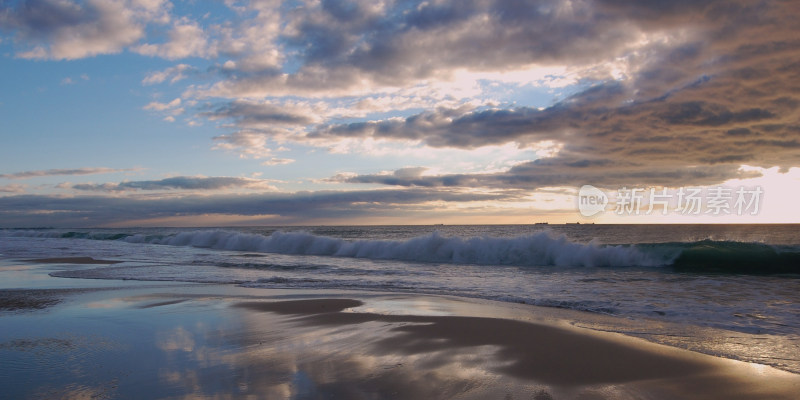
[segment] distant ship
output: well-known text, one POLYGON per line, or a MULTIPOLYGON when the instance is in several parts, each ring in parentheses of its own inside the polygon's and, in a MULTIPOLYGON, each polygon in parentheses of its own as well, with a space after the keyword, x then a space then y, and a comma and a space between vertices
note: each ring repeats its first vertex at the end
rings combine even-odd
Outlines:
POLYGON ((546 222, 535 222, 534 225, 547 225, 550 223, 546 222))

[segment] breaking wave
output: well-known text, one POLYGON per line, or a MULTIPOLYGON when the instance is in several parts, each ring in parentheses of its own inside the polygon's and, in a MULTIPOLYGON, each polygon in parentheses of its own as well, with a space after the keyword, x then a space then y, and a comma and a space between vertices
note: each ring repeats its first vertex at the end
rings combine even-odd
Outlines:
POLYGON ((114 240, 136 243, 194 247, 258 253, 274 253, 290 255, 309 255, 417 262, 488 265, 600 267, 646 267, 669 266, 675 271, 686 272, 763 274, 800 274, 800 247, 759 243, 705 240, 691 242, 603 245, 594 242, 580 243, 571 241, 564 236, 555 236, 548 232, 515 237, 472 237, 444 236, 436 232, 404 240, 351 240, 299 232, 277 231, 267 235, 215 229, 190 231, 159 235, 149 235, 129 233, 32 231, 10 230, 0 231, 0 236, 13 236, 104 240, 114 240))
MULTIPOLYGON (((184 232, 158 239, 150 239, 149 243, 179 246, 190 246, 215 249, 299 255, 309 255, 423 262, 490 265, 551 266, 651 266, 664 264, 664 260, 655 258, 630 246, 604 246, 571 242, 564 237, 553 237, 546 233, 510 238, 480 237, 467 238, 443 236, 435 232, 431 234, 401 241, 385 240, 348 240, 317 235, 301 232, 275 232, 268 236, 227 231, 204 231, 184 232)), ((133 236, 122 239, 131 242, 146 242, 145 238, 133 236)))
POLYGON ((396 260, 416 262, 492 265, 545 266, 576 266, 597 267, 620 266, 651 266, 664 265, 677 255, 660 255, 652 252, 646 253, 631 245, 621 245, 611 246, 592 243, 585 244, 573 242, 563 236, 555 237, 546 232, 510 238, 486 237, 446 237, 436 232, 406 240, 349 240, 312 234, 304 232, 275 232, 269 235, 262 235, 223 230, 202 230, 181 232, 168 235, 153 235, 110 233, 72 232, 61 233, 30 231, 5 231, 6 235, 19 236, 77 238, 99 240, 119 240, 131 243, 141 243, 178 246, 189 246, 222 250, 270 253, 360 258, 382 260, 396 260))

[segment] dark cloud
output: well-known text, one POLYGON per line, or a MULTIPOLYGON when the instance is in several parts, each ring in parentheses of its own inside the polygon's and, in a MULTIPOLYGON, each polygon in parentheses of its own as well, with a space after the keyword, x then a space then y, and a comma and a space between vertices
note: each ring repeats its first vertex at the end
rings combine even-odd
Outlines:
POLYGON ((115 53, 136 42, 144 36, 144 26, 146 22, 163 18, 166 12, 159 3, 115 2, 78 2, 67 0, 29 0, 17 2, 3 2, 0 14, 0 29, 15 33, 16 41, 28 49, 17 53, 19 57, 39 59, 75 59, 101 54, 115 53))
POLYGON ((756 122, 769 119, 775 117, 775 114, 767 110, 760 108, 752 108, 735 111, 730 110, 724 106, 718 104, 699 101, 691 101, 689 102, 673 103, 665 105, 666 110, 656 116, 671 125, 712 126, 719 126, 740 123, 756 122))
POLYGON ((338 175, 330 179, 337 182, 389 185, 393 186, 437 188, 441 187, 504 188, 512 188, 530 190, 546 187, 580 186, 586 184, 612 189, 623 186, 635 187, 658 186, 674 187, 715 184, 730 178, 750 178, 760 176, 758 172, 748 172, 740 171, 737 165, 730 164, 731 160, 719 165, 698 167, 639 166, 607 160, 581 160, 571 161, 559 159, 542 159, 520 164, 500 173, 432 175, 420 176, 399 176, 395 174, 358 175, 354 176, 338 175))
POLYGON ((340 174, 326 180, 328 182, 366 183, 377 184, 403 186, 426 186, 430 187, 437 186, 460 186, 458 185, 448 185, 437 182, 429 177, 423 177, 422 174, 429 168, 421 167, 410 167, 397 170, 390 174, 366 175, 344 175, 340 174))
POLYGON ((739 166, 743 164, 765 167, 779 166, 784 167, 800 164, 800 155, 797 151, 797 125, 772 124, 792 116, 775 106, 768 109, 743 105, 736 109, 710 100, 685 102, 662 99, 624 104, 614 107, 593 98, 612 99, 619 90, 617 83, 609 87, 598 87, 545 110, 527 108, 477 111, 454 117, 448 110, 427 112, 401 120, 351 124, 328 127, 313 133, 316 138, 333 136, 396 139, 417 139, 432 147, 476 148, 481 146, 514 142, 524 146, 551 140, 565 145, 555 156, 523 164, 502 174, 488 175, 453 175, 441 177, 407 177, 372 175, 349 178, 348 182, 385 184, 407 186, 484 186, 529 187, 573 185, 585 183, 617 185, 633 184, 682 185, 712 184, 740 176, 739 166))
POLYGON ((26 37, 46 37, 54 34, 63 28, 84 24, 97 18, 97 13, 92 10, 85 10, 79 4, 67 1, 35 0, 21 2, 16 10, 11 8, 5 9, 1 20, 4 28, 15 28, 20 30, 20 34, 26 37))
POLYGON ((268 127, 275 124, 294 125, 307 125, 313 122, 313 117, 288 110, 287 107, 244 100, 237 100, 231 102, 222 104, 211 110, 203 112, 199 114, 212 120, 221 119, 228 119, 234 121, 239 127, 255 127, 264 126, 268 127))
MULTIPOLYGON (((465 110, 436 108, 402 119, 313 124, 296 141, 325 142, 356 138, 418 141, 427 146, 469 149, 511 143, 528 146, 547 140, 564 145, 554 159, 528 163, 524 172, 542 183, 569 184, 595 171, 605 182, 652 176, 651 183, 686 181, 681 184, 712 183, 739 176, 739 165, 791 167, 800 163, 800 154, 796 150, 800 96, 800 8, 790 1, 630 1, 606 0, 569 2, 555 1, 526 1, 512 2, 475 0, 416 4, 397 2, 378 13, 363 2, 328 4, 294 10, 291 40, 301 63, 299 70, 280 80, 232 80, 225 83, 235 94, 238 83, 246 84, 245 93, 264 83, 264 94, 281 94, 281 86, 322 90, 348 87, 364 80, 401 86, 448 73, 457 68, 475 71, 503 71, 530 64, 584 66, 621 59, 627 75, 615 80, 604 66, 588 73, 589 87, 546 109, 524 107, 465 110), (647 37, 647 45, 636 44, 647 37)), ((230 118, 246 129, 263 119, 278 123, 284 112, 251 110, 252 119, 235 112, 230 118)), ((368 176, 360 179, 389 184, 431 186, 431 177, 368 176)), ((266 130, 249 134, 278 135, 278 131, 266 130)), ((529 182, 528 178, 510 179, 506 182, 529 182)), ((447 182, 461 182, 453 175, 447 182)))
POLYGON ((139 190, 217 190, 235 188, 271 188, 269 181, 257 179, 232 177, 172 177, 159 180, 137 181, 127 181, 119 183, 93 184, 77 184, 72 186, 73 189, 85 191, 116 191, 139 190))
POLYGON ((290 27, 282 37, 289 51, 301 64, 297 71, 285 77, 271 69, 258 73, 244 71, 218 88, 230 94, 262 92, 268 95, 290 88, 296 91, 342 89, 363 84, 365 80, 375 83, 400 86, 429 78, 450 74, 454 68, 464 68, 476 71, 502 71, 532 64, 546 65, 587 64, 623 55, 651 25, 630 19, 622 13, 614 14, 605 12, 600 5, 589 1, 566 2, 557 0, 508 1, 492 0, 461 0, 436 2, 383 2, 379 4, 370 1, 322 2, 316 6, 308 5, 294 9, 285 16, 290 27))
POLYGON ((47 176, 70 175, 81 175, 102 174, 133 171, 130 169, 117 169, 98 167, 100 168, 88 168, 66 169, 51 169, 47 170, 25 171, 13 173, 0 174, 0 178, 7 179, 21 179, 47 176))
POLYGON ((564 146, 554 158, 525 163, 500 174, 402 178, 380 175, 349 177, 345 181, 408 186, 474 186, 535 187, 551 185, 602 184, 696 185, 716 183, 741 176, 739 165, 786 168, 800 164, 800 155, 797 151, 800 128, 800 29, 795 22, 800 16, 800 9, 789 2, 771 1, 758 3, 716 2, 639 2, 595 1, 593 10, 607 9, 632 24, 643 27, 647 20, 659 27, 675 27, 695 31, 694 38, 677 47, 659 44, 643 49, 645 57, 631 61, 632 75, 624 80, 604 80, 544 110, 527 107, 481 109, 468 111, 440 109, 426 111, 407 118, 320 126, 308 134, 312 138, 363 138, 417 140, 431 147, 473 148, 510 143, 526 146, 549 140, 564 146))
MULTIPOLYGON (((730 42, 746 36, 746 28, 761 27, 778 23, 785 24, 791 20, 780 14, 792 3, 777 1, 752 2, 744 1, 603 1, 524 0, 511 2, 499 0, 461 0, 429 2, 384 2, 362 1, 326 2, 294 8, 283 16, 288 26, 280 39, 299 68, 287 76, 272 67, 261 71, 241 71, 218 87, 220 93, 235 94, 260 93, 267 96, 347 89, 369 82, 379 85, 404 86, 432 78, 449 76, 455 68, 476 71, 504 71, 531 65, 555 65, 586 66, 626 57, 661 66, 641 78, 675 83, 683 76, 679 58, 690 60, 709 56, 706 46, 719 42, 730 42), (642 39, 653 43, 642 48, 642 39)), ((608 71, 603 71, 598 77, 609 77, 608 71)))
POLYGON ((235 216, 251 216, 274 215, 303 220, 318 218, 332 219, 352 217, 402 215, 410 211, 434 211, 433 207, 427 208, 422 203, 436 201, 463 202, 521 200, 520 194, 515 192, 485 193, 464 193, 459 191, 410 189, 404 190, 327 191, 229 196, 190 196, 171 198, 83 196, 65 197, 27 195, 0 197, 0 226, 8 227, 23 226, 93 226, 139 220, 180 216, 201 216, 209 214, 219 214, 235 216))

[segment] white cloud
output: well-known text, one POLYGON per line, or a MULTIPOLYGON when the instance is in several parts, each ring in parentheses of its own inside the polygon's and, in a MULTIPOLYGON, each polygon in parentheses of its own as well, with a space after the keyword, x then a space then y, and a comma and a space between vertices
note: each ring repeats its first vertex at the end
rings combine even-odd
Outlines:
POLYGON ((181 98, 176 98, 168 103, 152 102, 143 107, 143 109, 148 110, 160 111, 164 111, 178 107, 181 103, 181 98))
POLYGON ((281 158, 273 158, 261 163, 261 165, 266 166, 284 165, 289 164, 295 162, 295 160, 293 159, 281 158))
POLYGON ((183 103, 180 98, 176 98, 167 103, 163 103, 154 101, 144 106, 143 109, 153 111, 163 115, 163 120, 171 123, 176 121, 176 117, 185 113, 185 109, 179 106, 183 103))
POLYGON ((238 131, 233 133, 224 135, 220 135, 213 138, 215 144, 212 149, 229 151, 238 153, 241 158, 261 158, 272 157, 273 151, 268 136, 260 132, 244 131, 238 131))
POLYGON ((169 80, 170 84, 173 84, 183 79, 188 78, 186 74, 195 70, 196 69, 187 64, 179 64, 161 71, 150 72, 142 81, 142 84, 147 85, 152 85, 162 83, 169 80))
POLYGON ((175 22, 171 30, 168 35, 168 41, 160 44, 143 44, 132 48, 132 50, 140 54, 150 56, 156 56, 172 60, 190 57, 213 57, 216 53, 210 46, 208 42, 208 38, 202 27, 198 24, 185 18, 183 18, 175 22))
POLYGON ((280 11, 282 2, 278 0, 266 0, 248 3, 240 8, 226 1, 227 5, 242 15, 252 11, 256 14, 253 18, 245 19, 235 26, 223 26, 219 28, 219 42, 218 47, 220 52, 237 60, 224 63, 226 68, 230 68, 232 62, 240 71, 257 71, 279 67, 283 59, 283 55, 277 43, 282 24, 280 11))

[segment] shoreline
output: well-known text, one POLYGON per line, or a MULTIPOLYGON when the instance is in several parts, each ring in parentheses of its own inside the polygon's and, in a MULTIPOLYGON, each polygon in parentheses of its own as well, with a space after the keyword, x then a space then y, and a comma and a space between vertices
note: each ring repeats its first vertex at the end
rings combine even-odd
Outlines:
POLYGON ((83 280, 66 279, 74 288, 3 289, 2 294, 14 293, 34 303, 55 294, 62 300, 24 310, 0 311, 5 330, 0 335, 0 354, 10 362, 0 368, 0 381, 13 397, 134 397, 232 396, 303 397, 477 398, 494 397, 556 399, 564 397, 611 398, 792 398, 800 389, 800 376, 767 366, 720 358, 651 342, 631 336, 578 327, 577 311, 449 296, 360 291, 244 288, 228 284, 205 284, 105 281, 102 289, 83 280), (81 374, 71 372, 78 365, 81 374))

